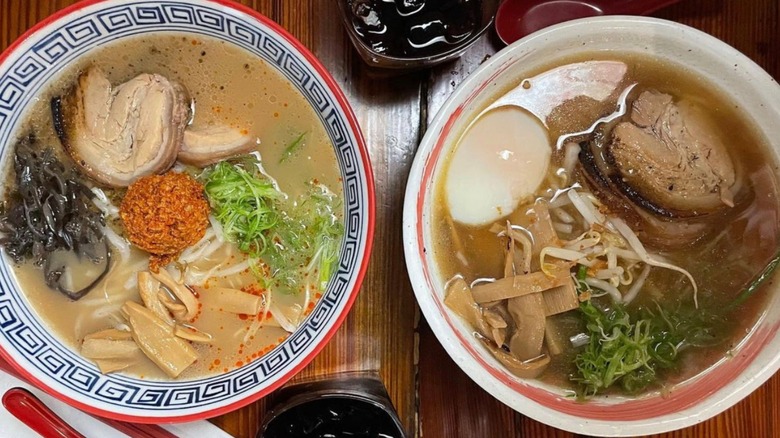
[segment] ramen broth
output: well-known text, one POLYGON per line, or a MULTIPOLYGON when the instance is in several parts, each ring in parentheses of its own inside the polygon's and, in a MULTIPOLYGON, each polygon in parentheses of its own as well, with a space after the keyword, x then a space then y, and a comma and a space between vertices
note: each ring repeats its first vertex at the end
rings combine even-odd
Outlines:
MULTIPOLYGON (((42 146, 50 146, 62 153, 62 163, 70 163, 52 127, 49 100, 69 89, 81 71, 90 66, 100 66, 113 84, 122 83, 141 73, 157 73, 177 81, 186 87, 194 101, 195 111, 192 127, 217 123, 243 130, 258 139, 257 146, 265 171, 275 179, 281 191, 287 194, 285 202, 290 207, 312 182, 323 185, 341 198, 341 181, 333 148, 322 122, 299 91, 272 66, 232 45, 205 37, 192 38, 173 34, 161 34, 153 37, 145 36, 109 45, 69 66, 36 102, 19 133, 33 132, 42 146), (283 161, 288 146, 303 134, 303 141, 293 155, 283 161)), ((139 302, 139 295, 133 279, 139 271, 148 269, 149 254, 134 248, 128 261, 114 255, 108 275, 81 300, 73 301, 46 286, 39 269, 28 263, 14 268, 22 290, 40 317, 63 342, 77 350, 85 335, 115 326, 122 321, 120 307, 128 300, 139 302)), ((247 268, 238 274, 211 279, 195 291, 200 295, 202 307, 191 325, 213 336, 212 344, 192 343, 198 354, 198 360, 178 377, 186 379, 226 372, 257 359, 289 336, 268 314, 263 326, 254 336, 244 339, 251 326, 262 315, 244 315, 221 312, 220 303, 208 298, 209 287, 230 287, 256 293, 263 292, 255 274, 247 268)), ((303 297, 294 293, 277 293, 273 295, 274 304, 293 321, 310 312, 321 291, 315 291, 305 309, 303 297)), ((205 273, 219 264, 233 265, 247 258, 233 245, 226 245, 216 252, 186 268, 196 273, 205 273)), ((121 372, 145 378, 168 379, 166 375, 147 358, 121 372)), ((123 190, 105 190, 118 207, 123 190)), ((121 224, 115 222, 113 228, 121 234, 121 224)), ((342 212, 335 212, 341 222, 342 212)))
MULTIPOLYGON (((528 78, 554 67, 577 62, 603 59, 624 61, 629 67, 624 84, 639 83, 636 93, 652 89, 694 102, 707 110, 745 183, 745 200, 726 215, 716 215, 710 228, 715 230, 695 240, 693 244, 672 250, 656 250, 668 261, 689 271, 698 284, 699 310, 713 315, 719 322, 712 330, 718 340, 714 346, 691 348, 681 352, 680 359, 675 367, 659 371, 660 387, 690 379, 720 360, 726 360, 749 333, 764 310, 772 282, 767 282, 749 300, 727 313, 727 308, 775 255, 778 248, 778 204, 775 172, 777 168, 769 143, 724 92, 677 65, 670 65, 645 56, 600 53, 570 58, 534 72, 528 72, 528 78)), ((492 223, 484 226, 470 226, 459 223, 450 216, 442 177, 436 188, 432 223, 445 225, 432 227, 433 250, 441 278, 450 279, 460 275, 469 283, 477 279, 504 277, 504 258, 502 244, 491 229, 492 223)), ((657 304, 665 308, 694 307, 693 299, 687 279, 676 272, 653 268, 636 299, 627 308, 630 313, 642 307, 654 309, 657 304)), ((576 372, 574 358, 583 348, 573 348, 568 340, 585 329, 579 311, 573 310, 550 317, 559 331, 556 335, 567 346, 562 354, 552 355, 550 364, 538 378, 555 386, 577 389, 571 378, 576 372)), ((577 98, 556 109, 547 120, 550 144, 553 148, 559 136, 586 129, 597 119, 615 111, 615 97, 601 104, 586 98, 577 98)), ((534 195, 548 200, 559 190, 578 185, 588 187, 580 168, 563 186, 561 182, 563 155, 560 151, 554 154, 545 180, 534 195)), ((498 222, 501 226, 507 218, 513 225, 528 226, 527 212, 534 201, 521 201, 517 210, 498 222)), ((577 236, 559 232, 561 239, 571 239, 577 236)), ((495 94, 498 98, 516 84, 495 94)), ((649 389, 661 389, 656 385, 649 389)))

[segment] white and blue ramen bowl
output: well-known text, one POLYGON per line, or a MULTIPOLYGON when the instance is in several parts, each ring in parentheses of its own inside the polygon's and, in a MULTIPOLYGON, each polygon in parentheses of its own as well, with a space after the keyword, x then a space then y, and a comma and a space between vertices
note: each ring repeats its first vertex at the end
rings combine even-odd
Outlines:
POLYGON ((338 268, 319 302, 296 332, 261 358, 225 374, 185 381, 150 381, 123 375, 104 375, 93 365, 60 341, 37 316, 22 292, 6 257, 0 263, 0 354, 34 384, 70 404, 97 415, 135 422, 181 422, 217 416, 255 401, 282 385, 314 358, 341 324, 355 299, 368 262, 374 225, 374 199, 372 175, 367 150, 352 110, 338 85, 313 55, 277 24, 250 9, 217 1, 149 1, 127 0, 99 2, 88 0, 61 11, 41 22, 11 45, 0 57, 0 155, 7 164, 18 128, 30 106, 62 68, 102 46, 143 34, 173 32, 210 37, 230 43, 261 59, 276 69, 300 91, 319 117, 333 144, 343 183, 345 229, 338 268))

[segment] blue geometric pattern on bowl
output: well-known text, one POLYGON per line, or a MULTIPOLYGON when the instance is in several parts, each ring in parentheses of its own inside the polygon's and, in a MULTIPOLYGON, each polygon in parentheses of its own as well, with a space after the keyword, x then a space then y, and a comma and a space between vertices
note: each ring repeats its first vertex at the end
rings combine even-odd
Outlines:
POLYGON ((38 322, 26 304, 6 263, 0 264, 0 344, 32 373, 56 391, 67 388, 66 394, 79 401, 111 411, 109 404, 119 408, 121 413, 165 416, 165 411, 187 409, 182 415, 189 415, 233 403, 258 390, 258 385, 266 386, 290 371, 333 326, 349 299, 349 289, 354 285, 364 249, 360 243, 365 234, 367 188, 358 145, 335 98, 322 83, 319 74, 288 42, 252 18, 208 3, 198 4, 171 1, 167 2, 135 2, 122 5, 115 3, 89 6, 80 12, 84 15, 56 28, 16 55, 0 77, 0 154, 6 154, 13 141, 16 125, 30 101, 60 69, 89 50, 116 40, 148 32, 184 32, 218 38, 232 43, 258 56, 276 68, 295 85, 316 110, 335 148, 343 180, 345 230, 339 266, 321 299, 300 328, 272 351, 248 365, 225 374, 191 381, 155 382, 118 375, 103 375, 90 363, 63 345, 38 322))

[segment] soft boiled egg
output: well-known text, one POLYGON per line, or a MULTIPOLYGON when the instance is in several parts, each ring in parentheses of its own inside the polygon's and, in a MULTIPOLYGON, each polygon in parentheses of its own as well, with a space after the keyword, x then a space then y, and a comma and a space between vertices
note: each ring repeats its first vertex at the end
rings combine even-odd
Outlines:
POLYGON ((445 197, 452 218, 460 223, 473 226, 489 224, 512 213, 520 203, 532 197, 544 179, 551 157, 552 149, 547 130, 538 118, 520 107, 506 106, 491 110, 477 118, 466 130, 455 149, 446 174, 445 197))

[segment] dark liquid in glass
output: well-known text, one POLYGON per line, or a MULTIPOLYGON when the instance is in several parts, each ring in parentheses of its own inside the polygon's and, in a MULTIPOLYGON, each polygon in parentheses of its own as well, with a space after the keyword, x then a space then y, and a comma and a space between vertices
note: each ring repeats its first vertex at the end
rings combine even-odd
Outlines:
POLYGON ((324 397, 291 408, 281 413, 268 424, 264 433, 261 432, 263 438, 326 438, 339 437, 362 438, 403 438, 403 434, 387 413, 380 408, 368 402, 352 398, 336 397, 324 397))
POLYGON ((352 25, 362 40, 370 49, 379 54, 395 57, 422 57, 436 55, 450 50, 458 46, 479 30, 482 19, 481 0, 347 0, 352 14, 352 25))

